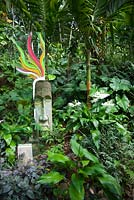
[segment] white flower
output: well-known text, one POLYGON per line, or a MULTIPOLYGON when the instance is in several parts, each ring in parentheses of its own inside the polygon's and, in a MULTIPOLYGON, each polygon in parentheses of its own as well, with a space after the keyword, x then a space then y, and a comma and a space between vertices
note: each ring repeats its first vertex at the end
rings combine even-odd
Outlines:
POLYGON ((104 103, 101 104, 106 107, 111 106, 112 107, 116 105, 113 103, 113 100, 110 100, 104 103))
POLYGON ((68 103, 68 106, 72 107, 76 106, 72 103, 68 103))
POLYGON ((4 122, 4 120, 0 120, 0 123, 4 122))
POLYGON ((80 102, 76 102, 75 105, 76 106, 78 106, 82 104, 80 102))
POLYGON ((74 103, 68 103, 68 106, 73 107, 75 107, 81 105, 81 103, 79 101, 75 100, 74 103))
POLYGON ((96 102, 100 99, 103 99, 111 95, 107 93, 106 93, 102 91, 103 92, 98 92, 98 91, 93 95, 93 99, 94 98, 92 102, 96 102))

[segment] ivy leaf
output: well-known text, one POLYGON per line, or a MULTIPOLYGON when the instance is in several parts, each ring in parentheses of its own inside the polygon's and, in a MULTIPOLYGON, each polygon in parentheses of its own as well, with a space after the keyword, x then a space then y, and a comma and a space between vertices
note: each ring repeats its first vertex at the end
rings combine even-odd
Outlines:
POLYGON ((85 194, 84 190, 84 186, 83 188, 84 181, 82 177, 80 175, 72 174, 70 188, 69 186, 69 191, 70 199, 73 200, 84 200, 84 192, 85 194))
POLYGON ((12 164, 14 162, 15 158, 15 151, 10 148, 6 148, 5 153, 6 151, 6 156, 8 157, 8 161, 12 164))
POLYGON ((13 156, 14 156, 15 153, 13 152, 15 151, 10 148, 6 148, 6 152, 5 150, 7 156, 10 156, 8 157, 13 156))
POLYGON ((121 99, 117 94, 116 99, 117 103, 122 109, 123 107, 124 112, 125 111, 128 109, 130 101, 129 100, 126 95, 123 95, 123 97, 121 99))
POLYGON ((10 144, 10 148, 14 151, 16 150, 16 143, 13 139, 10 144))
POLYGON ((45 174, 43 174, 37 182, 40 184, 56 184, 60 182, 60 181, 64 179, 64 176, 59 173, 60 172, 53 171, 52 172, 45 174))
POLYGON ((7 145, 11 145, 10 144, 12 140, 12 135, 10 134, 5 134, 4 137, 3 137, 7 144, 7 145))

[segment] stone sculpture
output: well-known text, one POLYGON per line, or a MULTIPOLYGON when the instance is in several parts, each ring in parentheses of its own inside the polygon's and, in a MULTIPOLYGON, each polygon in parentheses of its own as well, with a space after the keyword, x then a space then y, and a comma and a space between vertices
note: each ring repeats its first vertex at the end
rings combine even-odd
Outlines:
POLYGON ((38 80, 35 84, 35 89, 34 106, 34 118, 36 122, 37 123, 41 126, 43 130, 48 130, 46 129, 52 130, 52 100, 51 89, 51 85, 49 81, 43 80, 38 80))
POLYGON ((19 62, 15 65, 17 65, 16 69, 20 72, 29 76, 29 77, 34 79, 33 84, 33 92, 34 110, 34 118, 36 123, 40 124, 43 130, 47 129, 52 130, 52 100, 51 89, 51 85, 49 81, 45 80, 45 43, 40 32, 38 35, 40 48, 42 52, 39 59, 38 59, 33 50, 32 45, 32 33, 30 33, 28 37, 27 44, 27 46, 28 54, 26 55, 22 48, 19 46, 17 42, 13 39, 12 40, 16 46, 20 54, 19 62))

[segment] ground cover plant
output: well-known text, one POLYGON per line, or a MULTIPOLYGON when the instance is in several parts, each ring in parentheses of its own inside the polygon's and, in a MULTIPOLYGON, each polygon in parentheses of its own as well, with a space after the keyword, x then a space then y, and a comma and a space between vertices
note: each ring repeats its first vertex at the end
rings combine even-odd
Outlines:
POLYGON ((110 1, 97 0, 60 1, 55 0, 39 1, 29 0, 8 1, 2 0, 0 4, 0 98, 0 195, 0 199, 16 200, 20 199, 73 200, 86 200, 90 199, 97 200, 133 200, 134 176, 134 97, 134 62, 133 55, 134 49, 133 14, 134 6, 133 1, 124 0, 110 1), (28 36, 31 31, 33 32, 34 49, 37 57, 40 53, 36 31, 45 34, 45 40, 46 50, 45 54, 46 78, 51 74, 51 79, 53 102, 53 131, 43 131, 39 125, 34 122, 33 112, 32 89, 32 80, 21 74, 16 71, 16 64, 19 58, 19 54, 13 42, 12 37, 23 48, 27 56, 25 44, 28 36), (33 142, 34 162, 25 167, 20 167, 18 163, 16 150, 18 143, 33 142))

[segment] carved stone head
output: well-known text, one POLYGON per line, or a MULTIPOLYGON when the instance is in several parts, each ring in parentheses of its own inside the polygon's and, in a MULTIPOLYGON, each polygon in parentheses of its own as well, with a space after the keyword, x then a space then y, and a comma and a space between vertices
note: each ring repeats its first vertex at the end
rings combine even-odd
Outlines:
POLYGON ((36 123, 40 124, 43 129, 48 129, 52 130, 52 99, 51 90, 51 86, 50 82, 49 82, 45 80, 40 80, 35 83, 35 89, 34 106, 34 116, 36 123))

